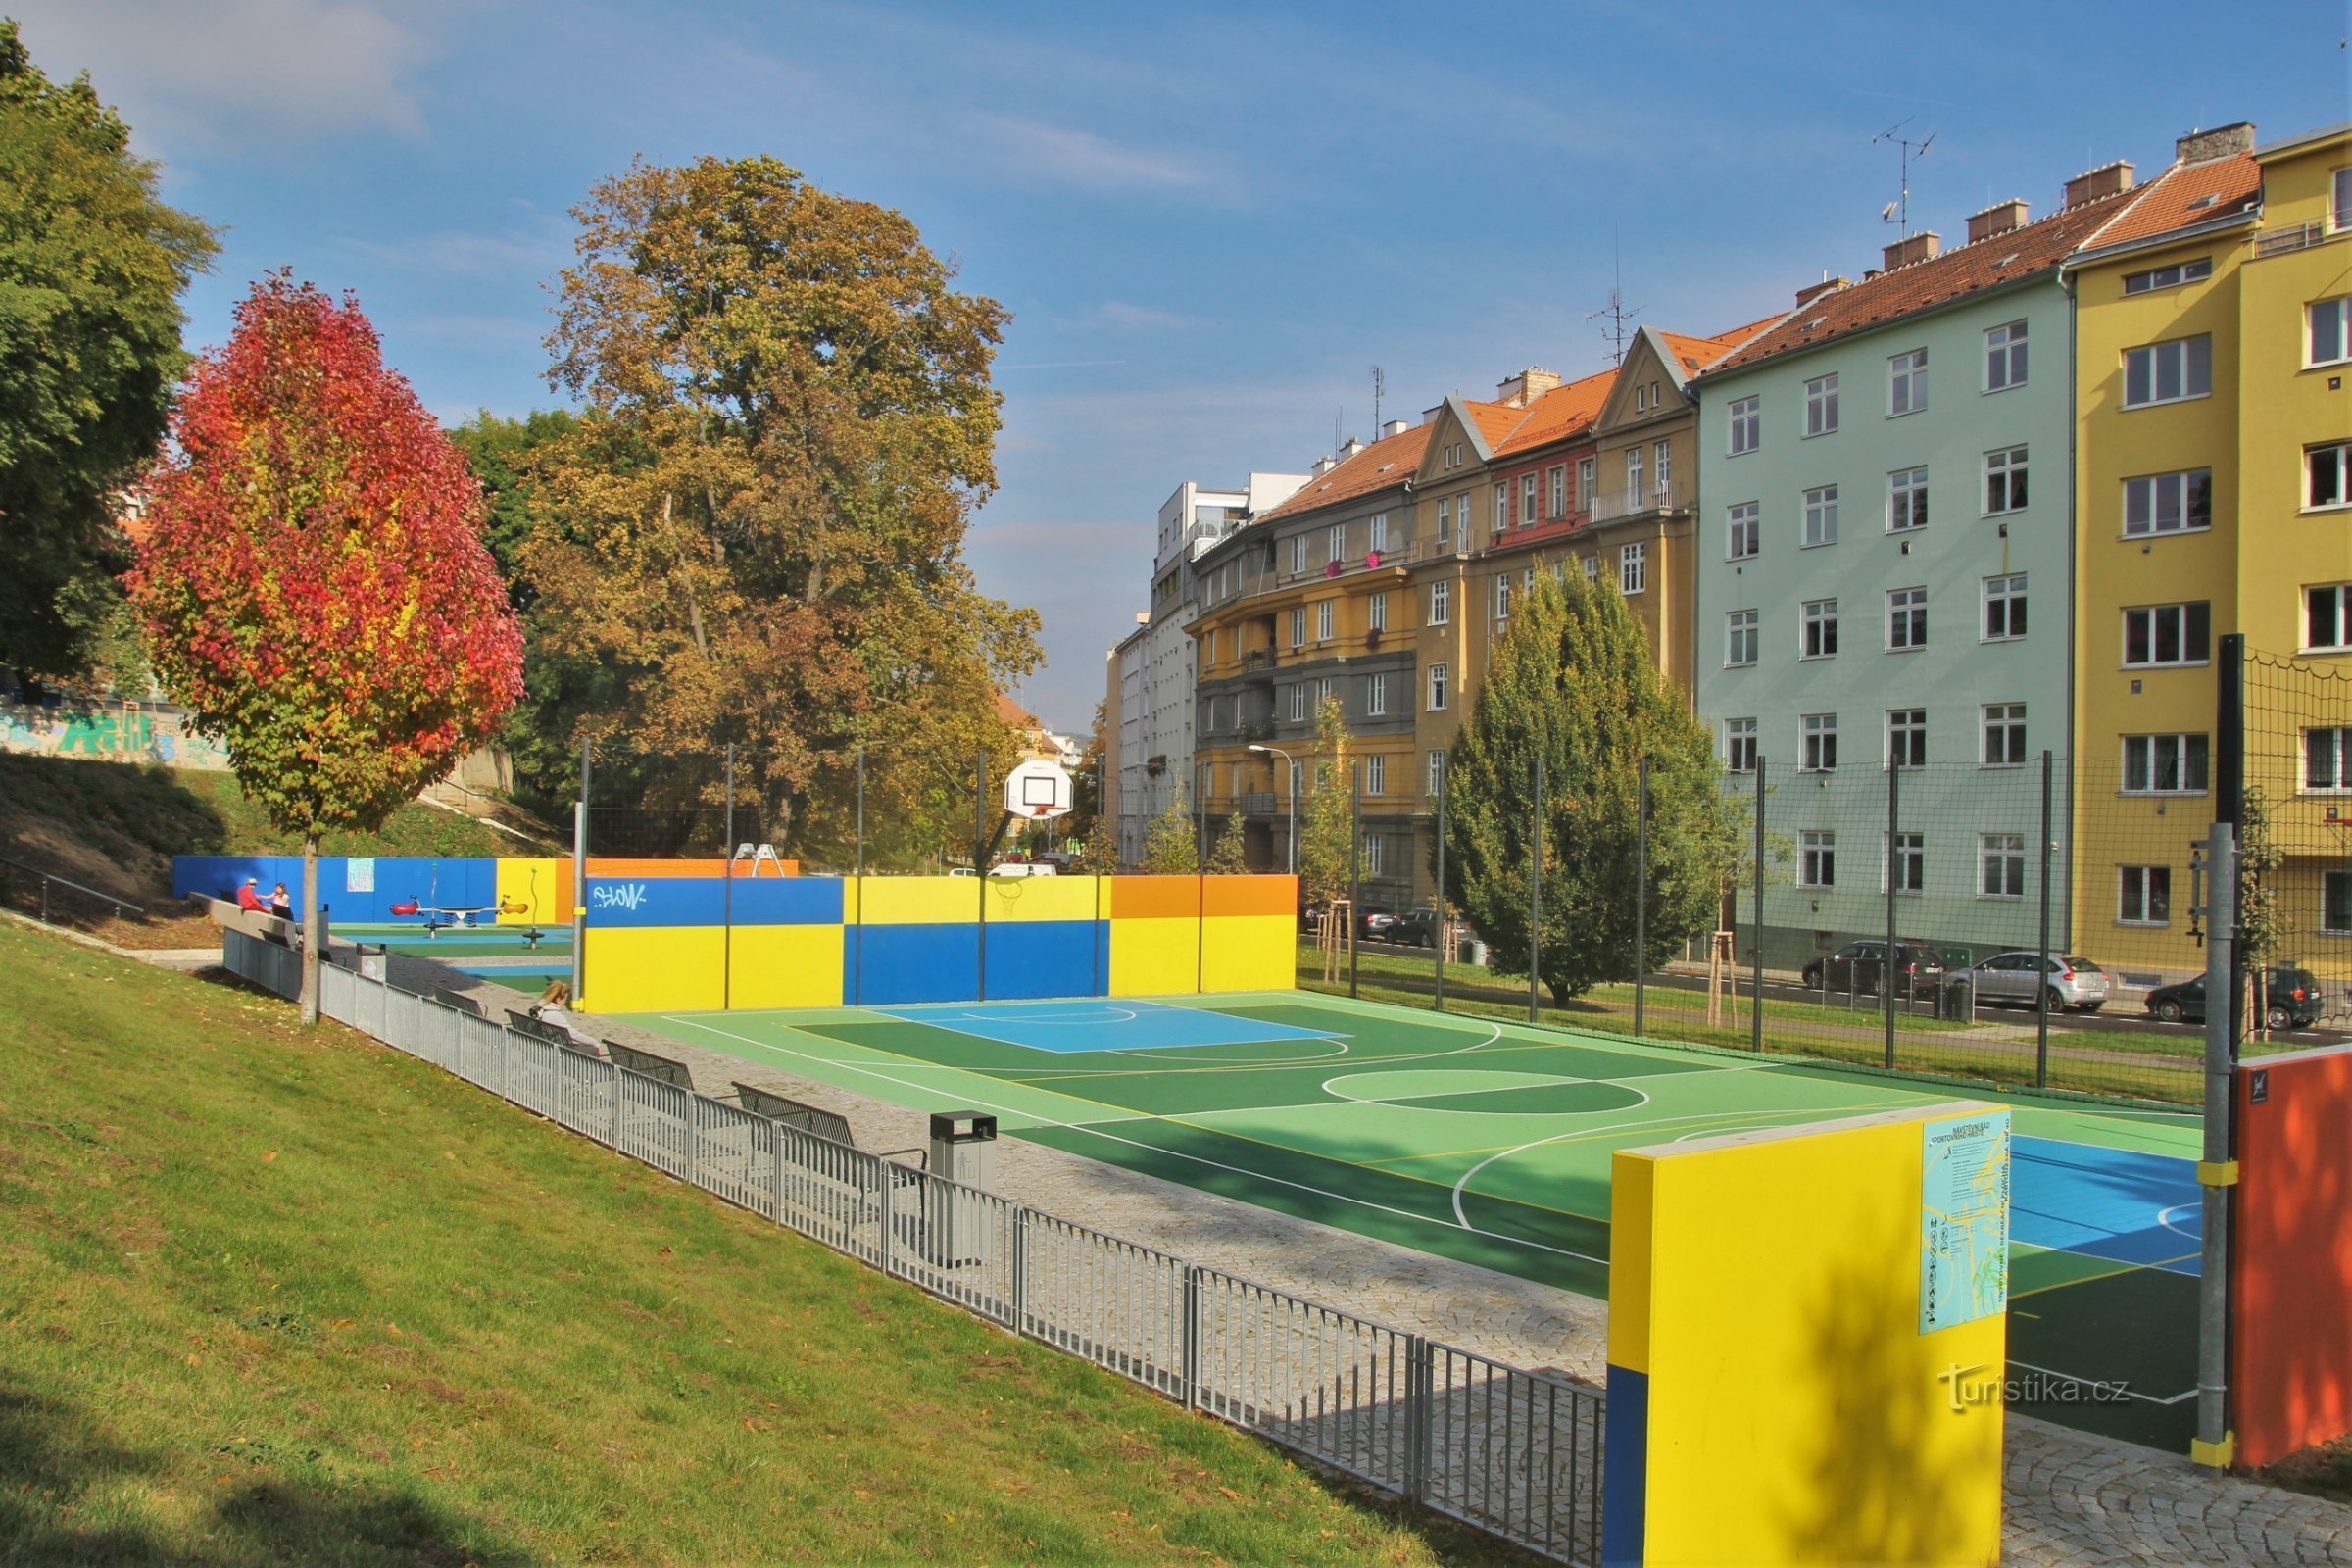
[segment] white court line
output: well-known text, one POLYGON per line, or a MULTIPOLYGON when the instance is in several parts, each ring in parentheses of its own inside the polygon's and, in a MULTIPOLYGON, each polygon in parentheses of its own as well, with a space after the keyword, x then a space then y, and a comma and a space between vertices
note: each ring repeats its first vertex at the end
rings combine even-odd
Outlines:
MULTIPOLYGON (((2118 1380, 2085 1378, 2011 1358, 2007 1364, 2079 1386, 2114 1387, 2118 1380)), ((2161 1406, 2177 1405, 2196 1396, 2198 1391, 2193 1388, 2183 1393, 2166 1397, 2143 1395, 2123 1387, 2117 1390, 2127 1397, 2161 1406)))
MULTIPOLYGON (((1607 1259, 1572 1250, 1483 1230, 1465 1222, 1449 1227, 1443 1220, 1296 1181, 1100 1131, 1099 1124, 1069 1122, 974 1099, 969 1103, 1006 1115, 1041 1121, 1070 1132, 1091 1136, 1148 1152, 1170 1157, 1440 1228, 1453 1228, 1492 1240, 1608 1266, 1607 1259)), ((753 1039, 683 1017, 663 1015, 666 1021, 696 1028, 765 1051, 832 1066, 843 1067, 911 1090, 918 1087, 871 1069, 753 1039)), ((1104 1122, 1143 1120, 1175 1120, 1146 1115, 1113 1115, 1101 1118, 1104 1122)))
POLYGON ((1525 1083, 1406 1098, 1461 1098, 1474 1095, 1513 1093, 1536 1087, 1548 1087, 1563 1084, 1605 1084, 1634 1093, 1639 1097, 1636 1106, 1613 1106, 1588 1111, 1494 1111, 1403 1104, 1397 1100, 1383 1098, 1364 1099, 1333 1090, 1333 1085, 1348 1081, 1349 1076, 1374 1077, 1383 1075, 1379 1070, 1353 1075, 1344 1075, 1323 1081, 1319 1088, 1344 1103, 1379 1105, 1431 1114, 1498 1115, 1519 1114, 1556 1116, 1595 1115, 1634 1109, 1652 1102, 1646 1092, 1616 1080, 1540 1075, 1527 1075, 1544 1080, 1539 1084, 1525 1083))
POLYGON ((2198 1211, 2201 1216, 2202 1200, 2195 1202, 2172 1205, 2160 1211, 2156 1217, 2159 1226, 2190 1240, 2201 1240, 2201 1224, 2198 1230, 2192 1231, 2174 1224, 2172 1216, 2188 1211, 2198 1211))

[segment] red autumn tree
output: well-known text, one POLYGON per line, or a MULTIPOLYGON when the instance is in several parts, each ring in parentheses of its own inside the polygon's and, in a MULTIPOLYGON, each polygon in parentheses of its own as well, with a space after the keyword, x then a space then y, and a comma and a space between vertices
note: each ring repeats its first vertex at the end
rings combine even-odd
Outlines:
MULTIPOLYGON (((309 953, 319 952, 317 855, 325 828, 371 829, 481 743, 521 692, 521 634, 482 533, 483 496, 466 464, 401 376, 383 367, 377 335, 358 307, 281 273, 265 278, 239 306, 228 345, 199 361, 181 393, 170 451, 149 483, 148 536, 126 580, 166 685, 226 748, 242 785, 281 828, 305 838, 303 914, 309 953)), ((314 969, 305 965, 304 1020, 317 1017, 314 969)))

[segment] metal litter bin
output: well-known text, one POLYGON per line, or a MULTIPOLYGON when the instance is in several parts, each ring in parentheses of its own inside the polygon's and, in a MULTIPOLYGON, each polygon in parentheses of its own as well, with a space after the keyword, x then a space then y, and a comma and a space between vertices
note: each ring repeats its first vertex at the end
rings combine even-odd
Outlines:
POLYGON ((358 961, 358 971, 363 978, 379 983, 385 982, 387 975, 387 951, 384 945, 359 944, 357 948, 358 961))
POLYGON ((1947 975, 1940 988, 1938 1016, 1944 1020, 1966 1022, 1973 1018, 1973 981, 1965 974, 1947 975))
POLYGON ((934 1264, 952 1268, 986 1263, 993 1254, 996 1229, 993 1220, 997 1205, 964 1189, 993 1190, 997 1159, 998 1119, 992 1114, 969 1110, 931 1114, 929 1173, 936 1179, 925 1184, 929 1200, 924 1252, 934 1264))

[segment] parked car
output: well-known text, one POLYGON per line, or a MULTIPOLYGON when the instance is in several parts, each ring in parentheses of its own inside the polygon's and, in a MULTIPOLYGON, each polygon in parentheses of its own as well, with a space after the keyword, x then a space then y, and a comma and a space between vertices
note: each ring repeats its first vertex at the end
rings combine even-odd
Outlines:
MULTIPOLYGON (((2276 965, 2266 971, 2263 989, 2264 1026, 2272 1030, 2311 1027, 2322 1011, 2322 994, 2317 978, 2307 969, 2294 965, 2276 965)), ((2206 1015, 2205 977, 2201 976, 2150 990, 2143 1001, 2146 1010, 2158 1020, 2170 1022, 2203 1022, 2206 1015)))
POLYGON ((2034 1006, 2046 989, 2052 1010, 2072 1008, 2087 1013, 2098 1011, 2110 995, 2111 981, 2104 968, 2086 957, 2051 956, 2045 959, 2039 953, 2013 951, 1988 957, 1966 971, 1977 1002, 2034 1006))
POLYGON ((1435 908, 1421 907, 1409 910, 1396 917, 1385 933, 1389 942, 1421 947, 1436 947, 1441 924, 1435 908))
POLYGON ((1055 865, 1048 861, 1034 860, 1030 861, 1006 861, 991 867, 988 873, 989 877, 1000 878, 1050 876, 1057 874, 1055 865))
POLYGON ((1377 906, 1366 906, 1357 910, 1355 918, 1359 940, 1383 939, 1396 918, 1394 912, 1377 906))
MULTIPOLYGON (((1808 989, 1880 995, 1882 974, 1886 968, 1886 944, 1882 939, 1852 942, 1831 954, 1813 960, 1800 971, 1803 984, 1808 989)), ((1895 963, 1899 995, 1914 996, 1934 990, 1945 976, 1946 966, 1934 947, 1914 941, 1897 942, 1895 963)))

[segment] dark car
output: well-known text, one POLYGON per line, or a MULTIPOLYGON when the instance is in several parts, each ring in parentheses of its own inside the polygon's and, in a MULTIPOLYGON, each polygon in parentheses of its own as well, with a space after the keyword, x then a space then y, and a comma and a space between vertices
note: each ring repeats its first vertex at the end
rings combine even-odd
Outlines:
MULTIPOLYGON (((1853 942, 1805 965, 1801 971, 1802 982, 1807 989, 1873 995, 1881 993, 1881 977, 1886 966, 1885 941, 1866 940, 1853 942)), ((1936 950, 1923 943, 1905 941, 1896 943, 1897 994, 1909 996, 1931 991, 1943 979, 1947 966, 1936 950)))
POLYGON ((1356 911, 1355 920, 1358 938, 1362 940, 1385 939, 1391 926, 1396 918, 1393 912, 1375 906, 1364 906, 1356 911))
POLYGON ((1393 943, 1424 947, 1436 947, 1439 934, 1439 918, 1434 908, 1422 907, 1409 910, 1396 917, 1384 933, 1387 940, 1393 943))
MULTIPOLYGON (((2276 965, 2265 972, 2262 990, 2265 1028, 2275 1030, 2311 1027, 2322 1011, 2322 995, 2318 980, 2309 970, 2293 965, 2276 965)), ((2206 1015, 2205 977, 2198 977, 2150 990, 2143 1001, 2146 1010, 2158 1020, 2170 1022, 2203 1022, 2206 1015)))

